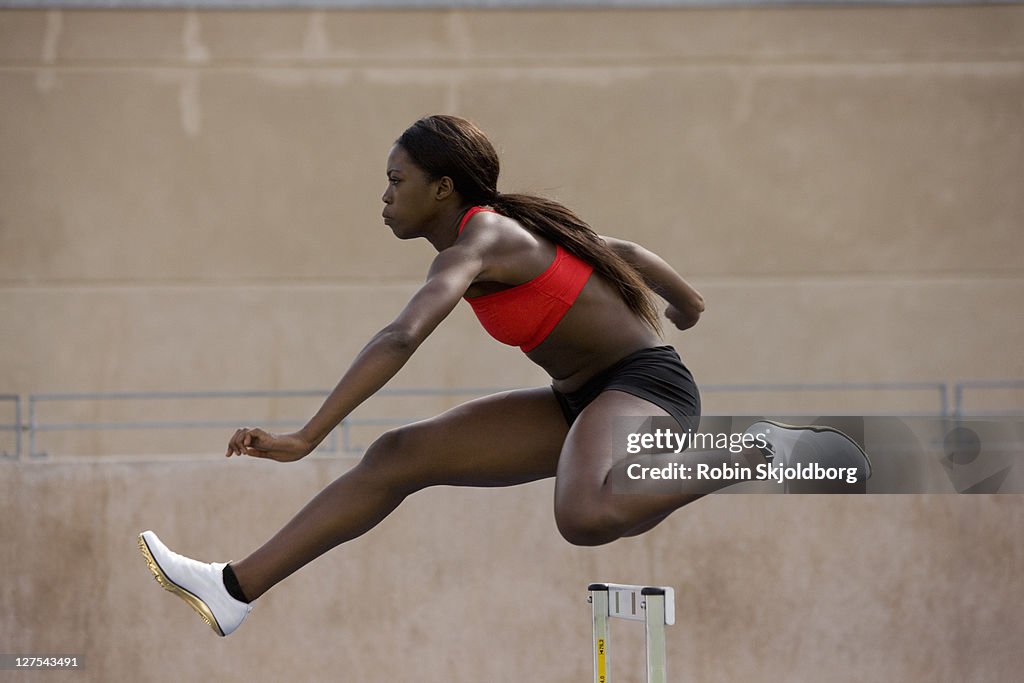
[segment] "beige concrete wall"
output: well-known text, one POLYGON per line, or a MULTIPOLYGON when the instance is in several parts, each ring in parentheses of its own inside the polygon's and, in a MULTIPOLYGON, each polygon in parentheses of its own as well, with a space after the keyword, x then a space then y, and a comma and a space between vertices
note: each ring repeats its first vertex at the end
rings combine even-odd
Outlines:
MULTIPOLYGON (((510 489, 436 489, 417 494, 374 531, 318 560, 265 595, 238 632, 219 640, 189 608, 154 584, 135 546, 136 533, 152 526, 173 548, 210 560, 230 560, 248 552, 350 463, 324 458, 293 466, 186 459, 159 462, 93 461, 14 465, 0 463, 2 561, 0 643, 4 651, 84 653, 87 671, 53 677, 78 681, 242 680, 501 682, 528 680, 562 683, 590 680, 590 617, 585 588, 593 580, 665 584, 677 588, 678 624, 668 629, 669 670, 675 681, 889 681, 912 682, 1011 681, 1020 667, 1020 623, 1023 507, 1017 496, 822 496, 720 495, 695 503, 642 537, 590 550, 565 544, 554 527, 548 482, 510 489)), ((642 626, 618 621, 613 626, 613 669, 624 682, 642 680, 642 626)), ((39 674, 4 674, 2 680, 35 681, 39 674)))
MULTIPOLYGON (((489 131, 504 157, 503 190, 538 190, 567 201, 602 231, 635 239, 662 253, 708 294, 708 316, 692 334, 669 333, 703 382, 943 380, 1024 375, 1019 309, 1024 122, 1024 11, 1019 7, 728 11, 208 13, 144 12, 5 12, 0 15, 0 207, 0 299, 4 316, 0 385, 7 392, 328 387, 368 335, 391 316, 424 273, 430 250, 423 244, 396 243, 379 219, 384 157, 393 138, 418 115, 443 109, 472 117, 489 131)), ((528 384, 544 380, 517 352, 491 342, 463 310, 442 332, 444 342, 415 360, 398 380, 403 385, 528 384)))
MULTIPOLYGON (((698 329, 669 335, 702 382, 948 381, 1023 376, 1021 232, 1024 197, 1024 7, 531 12, 0 12, 0 393, 327 388, 366 339, 394 313, 424 275, 429 248, 394 241, 379 220, 384 158, 392 140, 420 114, 449 110, 475 119, 491 134, 504 158, 503 190, 539 191, 567 201, 601 231, 637 240, 667 257, 705 293, 710 309, 698 329)), ((263 540, 352 459, 320 459, 289 467, 215 460, 226 435, 145 435, 143 443, 80 433, 47 438, 54 454, 202 452, 197 458, 68 460, 0 465, 0 651, 84 652, 90 669, 75 680, 436 680, 441 681, 588 680, 589 638, 583 588, 591 579, 676 585, 682 622, 670 632, 670 668, 682 680, 873 680, 918 681, 1010 680, 1019 669, 1020 505, 1013 497, 715 497, 684 510, 647 536, 591 551, 569 547, 554 532, 548 482, 508 491, 431 490, 416 497, 372 534, 325 558, 269 594, 240 633, 222 642, 151 582, 133 546, 136 532, 152 526, 177 548, 212 560, 235 558, 263 540)), ((468 311, 458 310, 396 379, 395 386, 522 386, 546 381, 519 353, 488 340, 468 311)), ((785 411, 790 397, 709 397, 710 410, 785 411)), ((822 411, 859 411, 880 398, 821 396, 822 411)), ((369 417, 442 407, 377 400, 365 412, 369 417)), ((901 395, 885 398, 890 411, 933 409, 931 399, 901 395)), ((258 406, 261 416, 305 415, 316 403, 258 406)), ((226 402, 204 416, 231 419, 249 408, 226 402)), ((72 408, 72 417, 109 418, 103 407, 72 408)))

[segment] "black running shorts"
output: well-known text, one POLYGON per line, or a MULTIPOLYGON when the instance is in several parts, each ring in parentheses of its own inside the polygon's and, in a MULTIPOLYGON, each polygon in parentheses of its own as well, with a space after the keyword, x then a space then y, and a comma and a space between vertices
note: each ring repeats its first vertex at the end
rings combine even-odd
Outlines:
POLYGON ((700 414, 700 394, 692 375, 682 362, 676 350, 669 345, 644 349, 631 354, 588 380, 580 389, 569 393, 553 391, 570 426, 583 410, 604 391, 613 389, 633 395, 651 402, 664 410, 672 416, 683 430, 696 428, 700 414))

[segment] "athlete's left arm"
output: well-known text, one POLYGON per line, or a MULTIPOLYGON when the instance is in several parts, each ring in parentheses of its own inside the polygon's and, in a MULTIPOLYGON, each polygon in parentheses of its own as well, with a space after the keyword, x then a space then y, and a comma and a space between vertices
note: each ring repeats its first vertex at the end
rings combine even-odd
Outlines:
POLYGON ((694 326, 706 308, 703 296, 663 259, 653 252, 636 243, 602 235, 603 240, 612 250, 635 268, 654 292, 667 301, 669 305, 665 312, 670 321, 681 331, 694 326))
POLYGON ((282 435, 272 434, 260 429, 242 428, 230 439, 226 455, 243 454, 283 461, 297 460, 308 454, 352 411, 386 384, 405 364, 420 345, 455 307, 482 268, 482 259, 472 248, 457 245, 441 252, 432 263, 427 279, 396 318, 373 337, 362 349, 315 415, 297 432, 282 435))

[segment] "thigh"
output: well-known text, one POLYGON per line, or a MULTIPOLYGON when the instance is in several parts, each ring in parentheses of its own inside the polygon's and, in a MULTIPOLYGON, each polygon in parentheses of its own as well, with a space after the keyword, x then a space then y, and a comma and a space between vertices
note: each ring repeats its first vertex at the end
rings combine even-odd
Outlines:
POLYGON ((537 388, 505 392, 467 402, 429 419, 410 424, 385 434, 366 452, 373 464, 399 470, 412 488, 433 485, 506 486, 554 476, 568 426, 551 388, 537 388))
POLYGON ((650 417, 668 416, 665 410, 645 399, 617 390, 608 390, 601 393, 578 417, 564 442, 558 466, 555 493, 555 507, 593 496, 602 489, 613 466, 628 454, 615 449, 613 434, 616 424, 631 431, 639 430, 650 417))

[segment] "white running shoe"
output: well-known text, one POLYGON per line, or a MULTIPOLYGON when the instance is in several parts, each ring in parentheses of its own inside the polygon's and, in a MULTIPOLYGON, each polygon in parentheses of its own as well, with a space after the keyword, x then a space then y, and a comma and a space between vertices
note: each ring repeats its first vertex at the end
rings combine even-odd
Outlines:
POLYGON ((154 532, 147 530, 139 535, 138 545, 157 582, 164 588, 185 600, 219 636, 226 636, 233 632, 252 609, 252 605, 237 600, 228 593, 223 583, 223 569, 227 563, 202 563, 173 552, 162 543, 154 532))
POLYGON ((816 463, 824 467, 857 467, 857 478, 862 483, 871 477, 872 469, 871 461, 861 446, 846 434, 832 427, 816 425, 802 426, 789 425, 769 420, 763 420, 754 423, 748 427, 745 433, 756 437, 762 436, 769 447, 761 450, 771 464, 787 466, 816 463))

